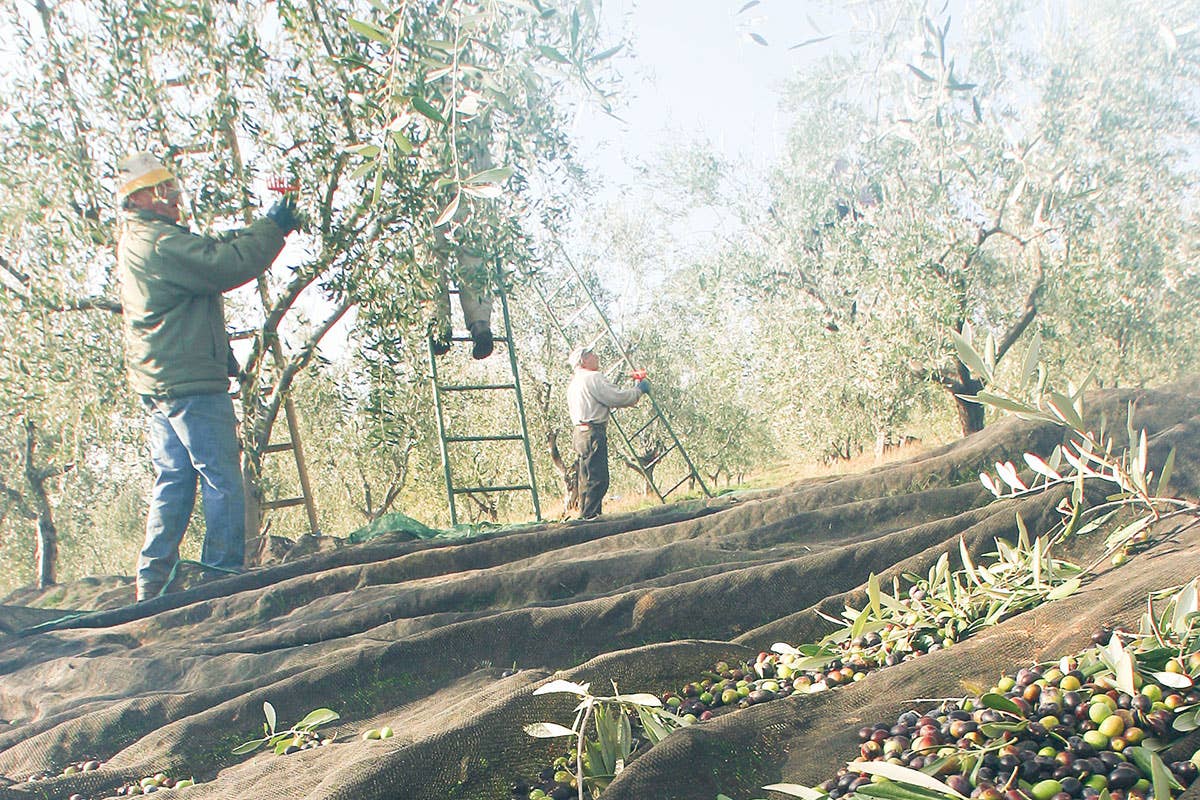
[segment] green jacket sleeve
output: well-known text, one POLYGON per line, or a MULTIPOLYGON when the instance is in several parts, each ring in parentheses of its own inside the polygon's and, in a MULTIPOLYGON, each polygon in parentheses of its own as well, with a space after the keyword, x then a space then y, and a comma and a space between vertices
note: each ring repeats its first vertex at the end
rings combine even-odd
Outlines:
POLYGON ((172 226, 155 240, 153 265, 159 268, 158 279, 185 292, 199 294, 218 294, 240 286, 263 273, 283 248, 284 234, 273 221, 264 218, 221 239, 196 235, 178 226, 172 226))

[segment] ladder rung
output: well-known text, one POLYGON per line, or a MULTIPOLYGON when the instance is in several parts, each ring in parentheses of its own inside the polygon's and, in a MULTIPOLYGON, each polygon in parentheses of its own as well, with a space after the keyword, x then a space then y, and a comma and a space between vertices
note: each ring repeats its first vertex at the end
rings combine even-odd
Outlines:
POLYGON ((289 451, 294 449, 293 443, 289 441, 269 445, 265 448, 264 453, 275 453, 289 451))
POLYGON ((473 442, 496 441, 522 441, 524 437, 518 434, 507 434, 505 435, 473 436, 446 436, 445 439, 448 443, 457 442, 473 442))
POLYGON ((684 476, 681 480, 665 492, 663 494, 664 497, 668 496, 682 485, 693 477, 692 474, 689 474, 684 476))
POLYGON ((454 494, 479 493, 485 492, 508 491, 528 491, 532 489, 529 484, 520 484, 518 485, 475 486, 477 487, 456 488, 452 490, 454 494))
POLYGON ((504 384, 464 384, 442 385, 438 387, 439 391, 452 392, 465 391, 506 389, 510 390, 515 389, 515 383, 506 383, 504 384))
POLYGON ((274 509, 292 507, 303 505, 307 502, 304 497, 298 497, 296 498, 291 498, 268 501, 263 502, 261 507, 265 509, 274 509))
POLYGON ((668 448, 644 466, 643 469, 649 469, 654 467, 675 449, 679 446, 674 444, 668 448))
POLYGON ((581 318, 585 312, 593 309, 593 307, 590 303, 586 303, 570 315, 562 325, 564 329, 570 328, 573 324, 581 318))
POLYGON ((660 415, 656 411, 645 424, 641 427, 632 435, 628 438, 633 439, 636 438, 658 419, 660 415))
MULTIPOLYGON (((496 333, 492 333, 492 344, 509 344, 509 336, 497 336, 496 333)), ((474 342, 474 339, 467 336, 450 336, 450 342, 474 342)))
POLYGON ((548 305, 551 302, 565 289, 569 286, 574 285, 574 281, 568 280, 557 287, 550 295, 546 296, 546 301, 548 305))
MULTIPOLYGON (((471 342, 474 340, 468 335, 455 335, 450 337, 453 342, 471 342)), ((493 335, 492 340, 495 343, 508 343, 508 337, 493 335)))

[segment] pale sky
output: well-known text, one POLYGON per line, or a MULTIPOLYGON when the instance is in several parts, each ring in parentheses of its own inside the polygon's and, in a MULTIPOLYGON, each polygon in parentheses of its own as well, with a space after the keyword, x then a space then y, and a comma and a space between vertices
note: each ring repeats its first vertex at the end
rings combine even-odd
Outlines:
POLYGON ((786 125, 777 112, 779 92, 786 78, 806 62, 837 44, 839 36, 825 24, 818 30, 798 0, 765 0, 739 14, 747 0, 605 0, 604 15, 613 27, 613 43, 623 34, 628 43, 618 63, 624 78, 618 101, 623 124, 602 113, 582 113, 575 128, 582 160, 593 168, 604 183, 620 184, 632 177, 625 165, 631 158, 648 157, 663 143, 673 139, 709 141, 723 154, 745 158, 760 167, 773 161, 781 144, 786 125), (824 34, 835 34, 834 39, 793 50, 789 47, 824 34), (752 40, 753 33, 767 41, 766 46, 752 40))

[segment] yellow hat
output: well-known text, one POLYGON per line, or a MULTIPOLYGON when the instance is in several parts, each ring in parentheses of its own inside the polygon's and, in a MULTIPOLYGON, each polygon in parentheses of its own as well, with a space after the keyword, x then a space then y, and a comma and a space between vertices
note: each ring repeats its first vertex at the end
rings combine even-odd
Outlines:
POLYGON ((116 196, 119 203, 135 192, 144 188, 152 187, 175 178, 173 174, 163 166, 155 156, 143 150, 129 156, 118 164, 118 188, 116 196))

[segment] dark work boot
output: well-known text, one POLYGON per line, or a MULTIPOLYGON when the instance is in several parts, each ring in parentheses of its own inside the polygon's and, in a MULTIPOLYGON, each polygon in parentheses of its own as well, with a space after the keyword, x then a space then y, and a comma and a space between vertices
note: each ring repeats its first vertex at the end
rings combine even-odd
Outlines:
POLYGON ((160 582, 138 582, 136 589, 136 601, 138 603, 154 599, 163 593, 164 585, 160 582))
POLYGON ((431 332, 430 337, 432 353, 436 356, 446 355, 451 348, 451 341, 449 333, 431 332))
POLYGON ((473 343, 472 352, 472 358, 476 360, 481 360, 486 358, 491 355, 494 349, 493 336, 489 326, 485 323, 475 323, 470 330, 470 335, 473 343))

